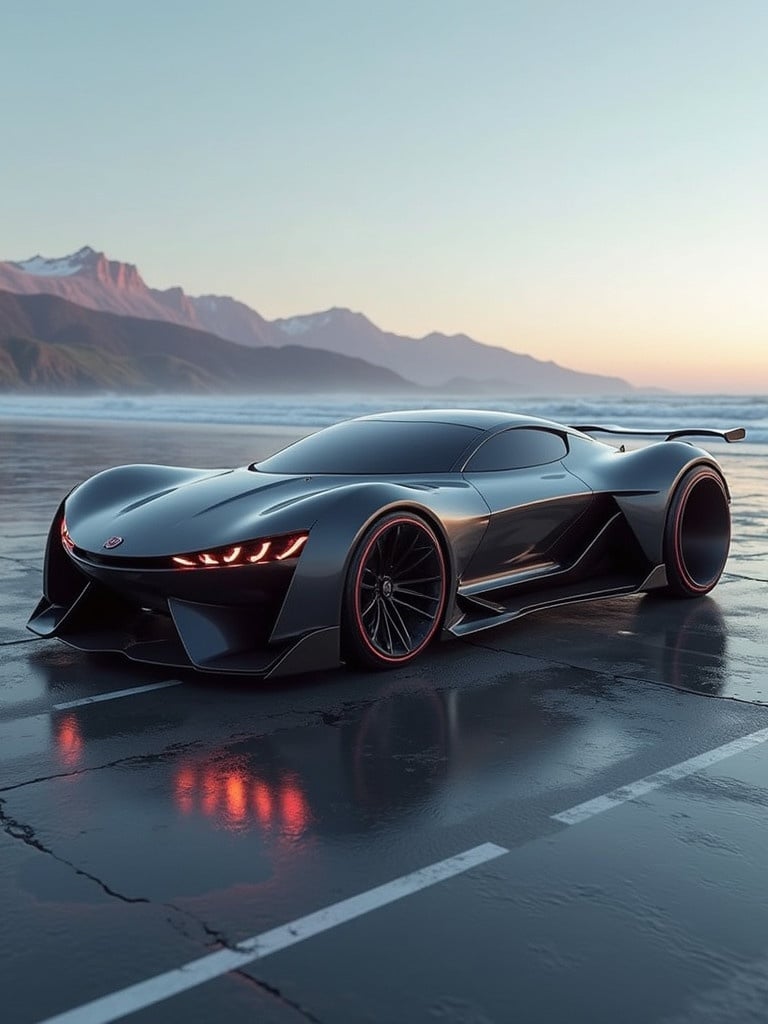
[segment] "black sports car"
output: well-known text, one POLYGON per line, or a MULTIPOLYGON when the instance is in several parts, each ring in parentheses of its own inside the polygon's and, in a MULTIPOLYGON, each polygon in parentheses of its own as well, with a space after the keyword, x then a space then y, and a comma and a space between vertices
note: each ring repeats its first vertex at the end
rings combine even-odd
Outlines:
POLYGON ((378 669, 407 664, 436 636, 466 636, 533 611, 570 602, 658 589, 679 597, 697 597, 713 589, 724 569, 730 542, 729 491, 721 470, 711 455, 680 438, 704 434, 735 442, 745 430, 677 430, 660 442, 629 451, 593 439, 594 432, 644 434, 615 427, 567 426, 534 417, 486 411, 444 410, 380 414, 347 421, 312 434, 259 463, 236 469, 206 470, 134 464, 102 472, 74 488, 57 511, 47 543, 43 597, 27 624, 39 636, 55 636, 84 651, 118 651, 138 661, 216 672, 279 675, 351 663, 378 669))

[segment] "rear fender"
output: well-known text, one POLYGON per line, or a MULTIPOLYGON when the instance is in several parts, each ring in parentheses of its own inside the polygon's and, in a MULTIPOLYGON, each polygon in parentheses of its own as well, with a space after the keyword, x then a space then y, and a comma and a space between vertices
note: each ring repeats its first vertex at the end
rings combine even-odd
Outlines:
POLYGON ((610 451, 593 462, 585 473, 580 465, 578 474, 598 491, 611 492, 651 565, 659 565, 663 560, 663 536, 669 502, 682 476, 695 465, 709 465, 719 474, 728 491, 721 469, 709 453, 688 443, 669 441, 628 452, 610 451))

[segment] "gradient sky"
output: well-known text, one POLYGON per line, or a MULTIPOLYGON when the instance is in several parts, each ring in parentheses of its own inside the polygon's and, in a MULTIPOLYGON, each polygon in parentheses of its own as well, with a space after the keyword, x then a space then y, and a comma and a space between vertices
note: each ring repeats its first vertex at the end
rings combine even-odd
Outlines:
POLYGON ((768 392, 768 4, 763 0, 467 0, 289 2, 162 0, 4 0, 0 17, 0 84, 3 100, 0 171, 0 259, 61 255, 87 244, 138 266, 149 285, 234 295, 271 318, 340 305, 364 312, 383 328, 404 333, 459 332, 573 367, 684 390, 768 392))

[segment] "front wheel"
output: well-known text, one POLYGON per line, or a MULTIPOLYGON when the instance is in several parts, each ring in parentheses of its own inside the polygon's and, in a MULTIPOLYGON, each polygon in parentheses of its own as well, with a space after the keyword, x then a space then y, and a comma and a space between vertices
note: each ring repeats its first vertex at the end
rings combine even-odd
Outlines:
POLYGON ((431 526, 417 515, 405 512, 395 512, 374 523, 363 537, 352 560, 345 588, 343 622, 343 648, 346 661, 368 668, 383 669, 407 664, 425 649, 440 627, 446 602, 447 586, 446 564, 439 540, 431 526))
POLYGON ((664 535, 664 557, 668 579, 667 594, 676 597, 696 597, 708 593, 717 583, 724 569, 729 551, 731 531, 729 500, 723 479, 713 467, 703 465, 695 467, 683 476, 670 501, 664 535))

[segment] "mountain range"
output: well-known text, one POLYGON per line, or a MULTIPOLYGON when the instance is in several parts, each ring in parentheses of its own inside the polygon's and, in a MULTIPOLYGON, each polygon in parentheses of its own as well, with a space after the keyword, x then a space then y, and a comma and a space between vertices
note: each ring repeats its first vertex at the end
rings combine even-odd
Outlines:
MULTIPOLYGON (((23 336, 38 347, 26 350, 22 360, 18 322, 12 331, 8 303, 0 304, 0 387, 20 386, 79 387, 201 388, 230 390, 239 381, 242 390, 268 386, 260 371, 270 365, 269 387, 407 390, 410 382, 426 388, 448 391, 523 394, 617 394, 634 390, 621 378, 584 373, 481 342, 466 335, 429 334, 418 339, 383 331, 361 313, 342 308, 269 321, 249 306, 229 296, 189 296, 179 287, 161 290, 147 286, 135 265, 114 260, 87 246, 68 256, 50 259, 38 255, 26 260, 0 262, 0 290, 19 296, 49 295, 81 309, 82 330, 78 336, 73 325, 78 315, 53 303, 51 316, 67 322, 67 331, 23 336), (74 341, 88 337, 86 367, 74 341), (112 315, 97 328, 88 312, 112 315), (151 337, 156 357, 152 360, 146 345, 151 337), (218 346, 222 340, 237 344, 235 349, 218 346), (275 352, 267 356, 267 350, 284 349, 283 359, 275 352), (120 318, 138 322, 120 327, 120 318), (55 354, 45 346, 58 345, 55 354), (247 357, 240 349, 254 350, 247 357)), ((27 329, 33 329, 37 313, 27 306, 27 329)))
POLYGON ((52 294, 19 295, 0 291, 0 390, 85 391, 109 390, 139 392, 329 392, 352 389, 362 392, 410 392, 418 388, 391 371, 356 358, 294 345, 246 347, 211 334, 168 322, 107 313, 78 306, 52 294))

